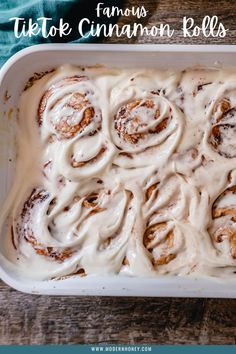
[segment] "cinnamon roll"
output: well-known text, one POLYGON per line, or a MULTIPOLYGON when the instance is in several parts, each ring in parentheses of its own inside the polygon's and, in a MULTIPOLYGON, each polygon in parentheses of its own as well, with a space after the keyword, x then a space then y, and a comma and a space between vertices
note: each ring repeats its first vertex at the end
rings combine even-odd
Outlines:
POLYGON ((66 77, 52 84, 42 97, 39 104, 38 111, 38 121, 40 126, 49 127, 51 133, 56 135, 58 139, 70 139, 76 135, 80 137, 87 135, 94 135, 101 129, 102 119, 101 111, 96 101, 95 94, 92 89, 88 77, 82 76, 73 76, 71 77, 66 77))
POLYGON ((181 220, 188 218, 186 207, 190 195, 184 195, 181 187, 182 177, 177 177, 170 175, 161 181, 154 173, 153 176, 148 178, 145 182, 142 188, 142 200, 140 195, 140 211, 138 215, 138 222, 135 226, 132 233, 125 262, 125 268, 131 270, 131 274, 137 274, 141 275, 152 274, 175 274, 189 271, 196 263, 196 253, 194 249, 195 242, 192 237, 185 239, 185 233, 194 230, 189 221, 182 225, 181 220), (187 255, 187 249, 189 249, 191 242, 193 247, 191 261, 186 259, 187 255), (188 261, 188 267, 185 266, 188 261), (132 256, 136 253, 136 257, 132 256))
POLYGON ((220 194, 213 204, 212 209, 212 224, 209 230, 214 245, 220 254, 227 256, 231 256, 233 260, 236 260, 236 186, 234 185, 228 188, 220 194))
POLYGON ((184 202, 181 197, 181 192, 179 188, 178 181, 172 176, 164 181, 151 184, 148 183, 145 189, 145 196, 144 213, 146 221, 145 230, 143 237, 143 244, 148 253, 154 269, 159 270, 158 268, 163 265, 167 265, 175 259, 184 247, 184 238, 175 220, 179 218, 178 213, 184 213, 184 206, 184 202), (179 208, 183 209, 180 212, 179 208), (183 205, 180 206, 181 202, 183 205))
POLYGON ((83 268, 85 274, 90 274, 100 263, 100 273, 118 272, 120 268, 125 255, 128 239, 134 220, 134 207, 132 203, 132 193, 118 185, 113 190, 105 188, 103 182, 94 180, 89 186, 82 186, 77 194, 72 193, 70 198, 60 192, 57 196, 41 188, 34 189, 13 221, 12 228, 12 239, 13 247, 17 250, 19 259, 33 259, 37 256, 43 258, 44 262, 54 262, 58 264, 57 271, 53 272, 53 277, 77 272, 83 268), (97 259, 94 266, 93 259, 97 259))
POLYGON ((135 167, 157 162, 159 156, 161 156, 162 164, 174 150, 180 138, 182 130, 182 113, 170 102, 165 98, 151 93, 148 97, 133 100, 119 107, 114 117, 112 133, 113 140, 119 151, 119 155, 114 162, 123 167, 135 167))
POLYGON ((212 116, 211 120, 212 126, 209 138, 209 142, 214 150, 219 153, 223 157, 232 159, 236 157, 236 144, 235 140, 236 128, 236 106, 231 102, 230 98, 226 97, 217 101, 212 110, 212 116))
POLYGON ((51 85, 41 98, 38 109, 38 120, 43 139, 49 142, 44 164, 49 160, 56 165, 59 158, 63 163, 63 168, 60 174, 64 175, 68 171, 65 177, 73 179, 95 175, 108 164, 113 152, 112 145, 108 140, 105 135, 102 128, 102 112, 99 101, 97 90, 95 86, 88 77, 75 75, 62 78, 51 85))
POLYGON ((39 236, 37 230, 37 223, 42 219, 42 215, 48 215, 52 209, 55 204, 55 200, 50 198, 49 193, 44 190, 40 189, 34 189, 29 197, 25 203, 24 202, 23 208, 18 218, 13 222, 12 231, 12 237, 13 244, 16 249, 21 248, 21 242, 26 243, 30 245, 37 255, 41 255, 45 257, 49 257, 54 260, 59 262, 63 262, 72 255, 72 251, 68 247, 61 251, 60 244, 55 240, 51 240, 50 234, 51 228, 50 223, 46 229, 43 224, 39 236))

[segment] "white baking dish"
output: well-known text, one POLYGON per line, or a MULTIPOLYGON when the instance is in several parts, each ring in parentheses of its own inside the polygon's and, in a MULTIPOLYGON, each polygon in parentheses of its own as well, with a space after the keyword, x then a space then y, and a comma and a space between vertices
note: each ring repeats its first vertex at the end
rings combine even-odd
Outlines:
MULTIPOLYGON (((236 47, 226 46, 193 46, 163 45, 63 45, 51 44, 31 47, 16 54, 5 64, 0 73, 0 176, 1 180, 0 189, 0 202, 2 206, 14 178, 14 168, 16 152, 15 137, 16 118, 18 98, 25 84, 34 73, 44 72, 62 64, 68 63, 78 65, 90 65, 101 64, 114 67, 135 67, 184 68, 197 64, 209 66, 218 65, 231 66, 236 64, 236 47)), ((168 276, 153 278, 134 278, 117 276, 109 277, 88 276, 83 278, 74 277, 63 280, 40 281, 32 281, 20 278, 4 265, 3 256, 0 250, 0 277, 9 285, 24 292, 45 294, 64 295, 99 295, 142 296, 221 297, 236 298, 236 279, 221 279, 210 277, 198 279, 191 277, 172 277, 168 276)), ((2 238, 5 231, 3 227, 2 238)))

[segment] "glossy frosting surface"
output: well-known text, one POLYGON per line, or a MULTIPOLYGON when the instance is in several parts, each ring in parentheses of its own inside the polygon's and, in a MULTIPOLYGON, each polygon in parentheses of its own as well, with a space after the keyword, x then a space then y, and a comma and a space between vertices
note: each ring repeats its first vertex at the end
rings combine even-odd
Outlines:
POLYGON ((139 276, 174 275, 194 275, 233 276, 236 268, 236 71, 232 69, 209 69, 193 68, 182 71, 164 71, 139 69, 123 70, 99 67, 89 68, 79 68, 65 65, 44 76, 22 93, 19 104, 18 141, 18 153, 15 182, 7 200, 2 215, 9 220, 9 232, 5 239, 4 254, 7 262, 20 273, 35 279, 53 279, 76 274, 82 276, 92 274, 118 274, 139 276))

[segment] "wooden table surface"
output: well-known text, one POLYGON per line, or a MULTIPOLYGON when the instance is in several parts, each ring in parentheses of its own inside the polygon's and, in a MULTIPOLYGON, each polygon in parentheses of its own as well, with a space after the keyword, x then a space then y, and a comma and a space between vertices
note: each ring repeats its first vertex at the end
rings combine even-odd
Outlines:
MULTIPOLYGON (((236 344, 236 300, 210 299, 149 298, 87 297, 56 297, 29 295, 21 293, 9 288, 6 284, 0 283, 0 344, 6 344, 87 343, 116 343, 139 344, 143 343, 162 344, 236 344)), ((177 30, 173 38, 156 38, 140 37, 129 40, 125 38, 114 38, 104 41, 108 43, 212 43, 236 44, 236 1, 216 0, 182 1, 166 0, 154 1, 148 0, 142 1, 128 0, 124 2, 124 7, 141 4, 145 6, 149 11, 147 18, 140 22, 148 26, 155 25, 161 22, 170 23, 177 30), (226 38, 218 39, 208 39, 200 37, 193 40, 183 38, 180 29, 182 16, 192 16, 200 22, 205 15, 218 15, 220 19, 229 30, 226 38)), ((130 18, 120 18, 119 25, 130 23, 135 20, 130 18)))

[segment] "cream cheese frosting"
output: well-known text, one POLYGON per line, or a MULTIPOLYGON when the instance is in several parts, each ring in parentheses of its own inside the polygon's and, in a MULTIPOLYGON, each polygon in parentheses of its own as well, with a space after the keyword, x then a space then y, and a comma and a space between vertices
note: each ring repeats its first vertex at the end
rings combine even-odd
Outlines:
POLYGON ((183 275, 206 276, 233 276, 236 269, 236 109, 236 71, 231 69, 207 68, 191 68, 183 71, 134 69, 114 69, 102 67, 79 67, 65 65, 44 76, 21 94, 19 105, 18 136, 18 152, 15 182, 3 208, 1 222, 7 219, 9 226, 2 251, 7 262, 24 276, 41 280, 71 276, 97 274, 118 274, 131 276, 183 275))

